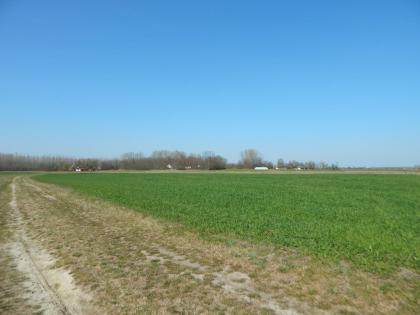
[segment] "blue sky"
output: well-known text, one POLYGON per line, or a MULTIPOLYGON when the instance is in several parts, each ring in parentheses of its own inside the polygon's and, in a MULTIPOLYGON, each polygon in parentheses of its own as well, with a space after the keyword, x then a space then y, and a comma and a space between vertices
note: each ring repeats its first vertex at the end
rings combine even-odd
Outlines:
POLYGON ((257 148, 268 161, 276 158, 337 162, 343 166, 400 166, 420 164, 420 2, 416 0, 326 1, 24 1, 0 1, 0 152, 80 156, 117 157, 126 151, 142 151, 147 154, 157 149, 175 149, 199 153, 210 149, 234 162, 239 159, 240 151, 246 148, 257 148))

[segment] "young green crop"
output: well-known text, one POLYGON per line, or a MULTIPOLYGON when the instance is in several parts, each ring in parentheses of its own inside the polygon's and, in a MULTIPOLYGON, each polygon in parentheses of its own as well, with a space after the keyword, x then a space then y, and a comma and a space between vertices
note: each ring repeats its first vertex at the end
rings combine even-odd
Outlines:
POLYGON ((227 234, 251 241, 267 241, 279 245, 296 247, 318 256, 337 259, 346 259, 367 270, 384 271, 403 266, 419 270, 420 238, 420 176, 410 175, 357 175, 341 174, 269 175, 237 174, 219 173, 215 174, 155 173, 108 174, 95 173, 91 174, 55 174, 39 175, 34 177, 40 181, 68 186, 78 191, 138 210, 144 213, 181 223, 203 233, 216 233, 227 234))

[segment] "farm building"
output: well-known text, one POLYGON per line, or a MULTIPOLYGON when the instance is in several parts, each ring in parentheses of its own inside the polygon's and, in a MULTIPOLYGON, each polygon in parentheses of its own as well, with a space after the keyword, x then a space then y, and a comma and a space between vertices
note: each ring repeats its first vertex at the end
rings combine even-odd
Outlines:
POLYGON ((268 167, 262 166, 258 166, 260 167, 255 167, 254 170, 261 171, 269 170, 268 169, 268 167))

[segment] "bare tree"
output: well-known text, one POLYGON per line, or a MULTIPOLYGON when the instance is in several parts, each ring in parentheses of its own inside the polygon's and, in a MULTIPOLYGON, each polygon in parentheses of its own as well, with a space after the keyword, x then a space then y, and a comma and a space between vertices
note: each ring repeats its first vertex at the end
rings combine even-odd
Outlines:
POLYGON ((17 171, 46 170, 56 171, 63 170, 69 170, 74 162, 74 159, 66 157, 48 156, 44 156, 40 157, 36 156, 31 156, 14 154, 10 154, 0 153, 0 171, 17 171))
POLYGON ((292 160, 288 162, 286 166, 289 169, 294 169, 299 167, 300 164, 301 163, 295 160, 292 160))
POLYGON ((247 149, 241 152, 241 159, 240 163, 246 168, 254 168, 254 167, 259 165, 262 164, 262 158, 256 149, 247 149))
POLYGON ((328 169, 329 167, 329 166, 326 162, 322 161, 319 163, 318 164, 318 168, 323 169, 328 169))
POLYGON ((72 168, 74 169, 79 168, 86 171, 95 171, 99 169, 99 166, 100 164, 98 159, 93 159, 89 158, 87 159, 79 159, 75 161, 72 168))
POLYGON ((331 163, 330 169, 333 170, 339 170, 340 169, 338 163, 333 163, 332 165, 331 163))
MULTIPOLYGON (((237 164, 232 163, 228 164, 225 158, 210 151, 205 152, 201 155, 197 154, 187 154, 181 151, 169 151, 167 150, 155 151, 148 157, 140 152, 134 152, 124 153, 120 159, 115 159, 75 158, 55 156, 34 156, 0 153, 0 171, 66 171, 79 169, 86 170, 105 170, 128 169, 139 170, 162 169, 167 169, 169 164, 171 168, 180 169, 206 169, 213 170, 238 167, 243 167, 252 168, 256 166, 266 166, 273 169, 273 164, 269 161, 263 161, 257 150, 249 149, 241 152, 241 161, 237 164)), ((278 168, 285 167, 292 169, 300 168, 305 169, 320 169, 339 170, 338 163, 329 164, 324 162, 317 163, 310 161, 305 163, 294 160, 290 161, 286 164, 282 159, 278 159, 277 164, 278 168)))
POLYGON ((102 170, 118 170, 120 167, 120 160, 116 159, 110 159, 108 160, 101 160, 100 163, 99 168, 102 170))
POLYGON ((278 158, 277 164, 277 168, 285 168, 286 166, 286 165, 283 159, 281 157, 279 160, 278 158))
POLYGON ((314 170, 316 167, 316 163, 312 161, 309 161, 305 163, 305 167, 304 167, 305 169, 314 170))
POLYGON ((129 153, 124 153, 121 157, 121 168, 125 169, 144 170, 151 169, 152 167, 150 162, 148 158, 146 158, 142 152, 127 152, 129 153))

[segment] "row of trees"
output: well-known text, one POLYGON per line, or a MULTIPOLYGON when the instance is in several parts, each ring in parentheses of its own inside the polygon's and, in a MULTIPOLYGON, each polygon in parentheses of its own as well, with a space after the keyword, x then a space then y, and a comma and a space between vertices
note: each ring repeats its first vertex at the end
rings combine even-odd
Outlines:
POLYGON ((31 156, 11 154, 4 154, 0 153, 0 171, 20 171, 43 170, 50 170, 55 171, 62 170, 66 170, 70 169, 74 162, 74 159, 63 157, 41 156, 42 157, 35 156, 31 156))
POLYGON ((257 166, 265 166, 269 168, 286 169, 306 169, 310 170, 321 169, 328 169, 335 170, 339 169, 338 164, 329 164, 325 162, 321 162, 317 163, 313 161, 301 162, 293 160, 286 162, 282 159, 278 159, 277 164, 274 166, 273 162, 268 161, 264 161, 262 157, 257 150, 253 149, 248 149, 241 152, 241 159, 236 166, 242 168, 253 168, 257 166))
POLYGON ((321 162, 317 163, 313 161, 301 162, 294 160, 289 161, 286 163, 283 159, 279 159, 277 162, 277 168, 280 169, 305 169, 309 170, 322 169, 338 170, 339 168, 338 164, 329 164, 325 162, 321 162))
POLYGON ((174 169, 182 170, 187 169, 195 169, 214 170, 225 169, 227 164, 226 159, 212 152, 206 152, 201 155, 197 154, 189 154, 179 151, 155 151, 150 156, 146 156, 142 153, 136 153, 132 152, 123 154, 120 159, 80 159, 65 157, 58 157, 44 156, 38 157, 14 154, 6 154, 0 153, 0 171, 67 171, 79 169, 92 171, 95 170, 113 170, 122 169, 131 170, 174 169))
POLYGON ((191 169, 200 169, 215 170, 226 169, 227 160, 221 156, 209 151, 202 154, 203 155, 195 154, 191 154, 187 155, 185 152, 179 151, 172 151, 162 150, 160 151, 154 151, 148 158, 141 153, 136 153, 132 152, 123 154, 120 161, 120 168, 125 169, 145 170, 152 169, 176 169, 180 170, 191 169))
POLYGON ((265 166, 271 169, 275 168, 284 169, 338 169, 338 165, 334 164, 308 162, 301 162, 293 160, 285 163, 283 159, 279 159, 276 165, 269 161, 264 161, 259 152, 254 149, 248 149, 241 152, 241 160, 237 163, 232 163, 228 164, 225 158, 210 151, 205 152, 202 154, 190 154, 180 151, 169 151, 165 150, 155 151, 149 156, 145 156, 142 152, 131 152, 123 154, 120 159, 81 159, 65 157, 60 157, 44 156, 38 157, 13 154, 4 154, 0 153, 0 171, 28 171, 35 170, 44 171, 48 170, 52 171, 87 170, 116 170, 120 169, 131 170, 174 169, 182 170, 189 169, 216 170, 228 168, 244 168, 251 169, 257 166, 265 166))

